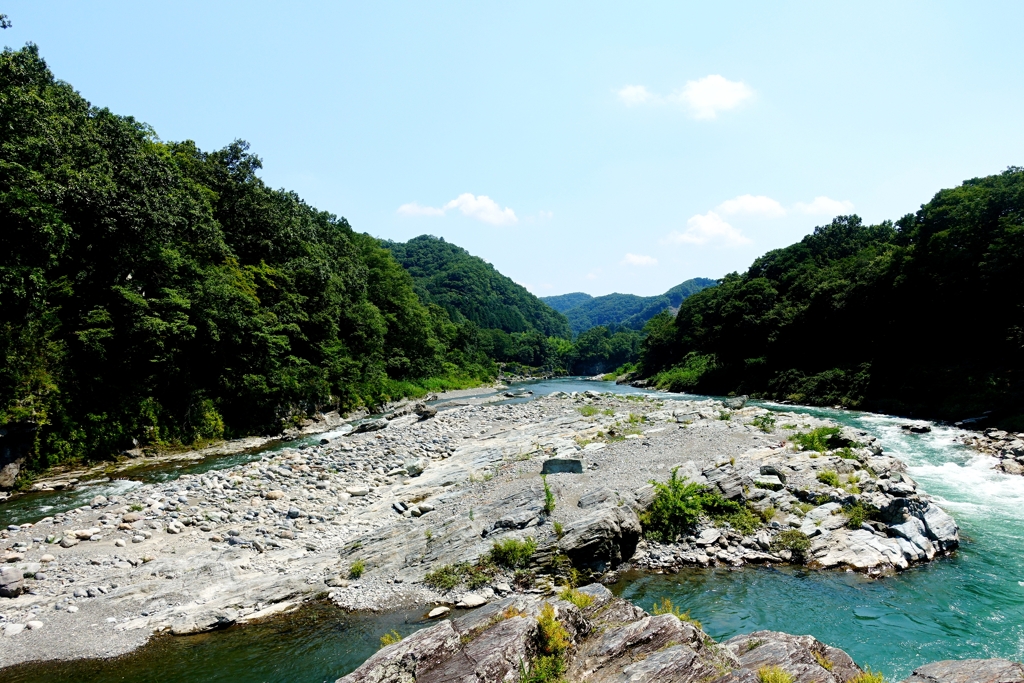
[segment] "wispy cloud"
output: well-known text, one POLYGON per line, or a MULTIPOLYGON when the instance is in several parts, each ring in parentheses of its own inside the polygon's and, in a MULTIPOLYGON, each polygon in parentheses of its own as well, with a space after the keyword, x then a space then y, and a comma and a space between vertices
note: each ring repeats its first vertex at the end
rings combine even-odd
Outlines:
POLYGON ((486 195, 475 196, 471 193, 463 193, 440 208, 420 205, 415 202, 402 205, 397 210, 399 214, 411 216, 443 216, 449 210, 458 209, 465 215, 489 224, 502 226, 516 224, 519 220, 514 211, 508 207, 502 209, 500 205, 486 195))
POLYGON ((421 205, 416 202, 411 202, 400 206, 397 211, 400 214, 410 216, 444 216, 445 209, 421 205))
POLYGON ((799 212, 811 215, 822 215, 833 216, 851 213, 854 207, 853 203, 847 200, 835 200, 825 196, 819 196, 809 203, 798 202, 793 206, 799 212))
POLYGON ((634 106, 654 102, 660 100, 661 98, 652 93, 644 85, 628 85, 617 92, 620 100, 628 106, 634 106))
POLYGON ((705 214, 699 214, 692 217, 687 221, 687 228, 683 231, 672 231, 667 237, 665 241, 670 244, 717 245, 725 247, 738 247, 747 245, 753 242, 714 211, 710 211, 705 214))
POLYGON ((741 81, 731 81, 720 75, 712 74, 696 80, 688 81, 682 89, 666 97, 650 91, 643 85, 628 85, 617 91, 618 98, 628 107, 651 104, 675 103, 683 105, 695 119, 714 120, 720 112, 735 108, 755 95, 753 89, 741 81))
POLYGON ((645 267, 653 266, 657 264, 657 259, 650 256, 627 253, 624 257, 622 264, 627 265, 645 267))
POLYGON ((744 214, 750 214, 773 218, 785 216, 786 211, 778 201, 764 195, 756 196, 745 194, 724 202, 717 207, 717 211, 727 215, 744 214))

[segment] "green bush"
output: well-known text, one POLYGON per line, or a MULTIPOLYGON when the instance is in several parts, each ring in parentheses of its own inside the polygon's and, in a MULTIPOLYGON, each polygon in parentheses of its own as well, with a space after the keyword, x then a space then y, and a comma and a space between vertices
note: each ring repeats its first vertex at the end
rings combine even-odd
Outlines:
POLYGON ((840 436, 841 428, 837 427, 820 427, 808 432, 795 434, 791 438, 793 442, 799 444, 806 450, 812 450, 823 454, 825 451, 849 445, 849 442, 840 436))
POLYGON ((751 420, 751 424, 753 425, 765 433, 769 433, 773 432, 776 424, 776 419, 773 413, 769 412, 764 415, 756 417, 751 420))
POLYGON ((878 510, 872 506, 866 505, 859 500, 850 505, 844 506, 843 511, 847 518, 847 522, 846 526, 851 529, 858 529, 866 521, 874 518, 877 514, 878 510))
POLYGON ((578 408, 578 412, 585 417, 589 417, 595 415, 599 412, 598 408, 592 405, 586 405, 578 408))
POLYGON ((490 582, 494 572, 494 567, 487 563, 477 566, 464 562, 462 563, 444 565, 426 574, 423 583, 437 590, 444 591, 449 591, 464 584, 471 590, 481 587, 490 582))
POLYGON ((715 516, 740 512, 743 508, 737 503, 724 499, 716 492, 709 490, 706 486, 692 482, 688 483, 685 477, 678 477, 678 468, 674 468, 667 483, 651 481, 657 491, 650 507, 640 515, 646 536, 652 540, 671 542, 695 525, 703 514, 715 516))
POLYGON ((784 550, 788 550, 793 554, 793 558, 801 563, 805 559, 806 553, 810 546, 810 540, 807 535, 798 530, 792 529, 781 532, 776 536, 771 545, 771 550, 777 552, 784 550))
POLYGON ((380 637, 380 648, 383 648, 401 641, 402 637, 397 631, 393 630, 391 632, 387 633, 380 637))
POLYGON ((497 565, 511 569, 517 569, 527 567, 537 547, 537 541, 530 536, 524 542, 510 537, 502 541, 494 541, 489 555, 492 562, 497 565))
POLYGON ((840 485, 838 474, 834 471, 830 470, 820 471, 816 476, 816 479, 820 482, 830 486, 838 488, 840 485))
POLYGON ((754 533, 764 525, 761 516, 755 511, 748 507, 741 507, 734 511, 713 515, 713 519, 717 522, 726 522, 735 530, 745 535, 749 535, 754 533))
POLYGON ((584 609, 591 606, 594 602, 595 598, 589 594, 583 593, 572 587, 568 587, 559 593, 559 598, 567 601, 579 608, 584 609))
POLYGON ((349 569, 349 579, 359 579, 363 574, 365 570, 365 563, 360 559, 352 563, 349 569))

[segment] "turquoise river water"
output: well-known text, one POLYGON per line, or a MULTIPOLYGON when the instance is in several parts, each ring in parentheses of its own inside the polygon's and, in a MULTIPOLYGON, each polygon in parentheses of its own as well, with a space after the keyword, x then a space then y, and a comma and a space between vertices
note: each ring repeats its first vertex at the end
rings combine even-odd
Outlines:
MULTIPOLYGON (((882 441, 888 453, 907 462, 911 477, 961 524, 962 547, 954 556, 880 580, 849 572, 812 572, 790 569, 690 570, 674 575, 628 575, 612 589, 645 609, 664 596, 689 610, 716 640, 764 628, 809 635, 847 651, 858 663, 884 673, 889 681, 903 679, 915 666, 937 659, 998 656, 1024 659, 1024 479, 992 471, 993 458, 977 455, 954 442, 958 430, 935 424, 930 434, 909 434, 898 427, 906 420, 868 413, 764 404, 769 408, 827 417, 868 431, 882 441)), ((419 611, 353 616, 319 603, 264 624, 181 638, 160 638, 133 654, 113 660, 24 665, 0 672, 0 679, 16 683, 44 680, 54 683, 104 683, 108 681, 290 683, 331 681, 355 668, 376 650, 379 636, 393 628, 406 635, 426 624, 419 611)), ((81 503, 80 493, 25 497, 0 506, 0 522, 27 521, 81 503)), ((637 392, 614 384, 560 379, 516 386, 542 395, 556 390, 637 392)), ((140 480, 169 479, 187 471, 225 467, 259 455, 250 453, 184 466, 171 466, 139 473, 140 480)), ((131 487, 132 482, 114 481, 86 487, 88 494, 131 487)))

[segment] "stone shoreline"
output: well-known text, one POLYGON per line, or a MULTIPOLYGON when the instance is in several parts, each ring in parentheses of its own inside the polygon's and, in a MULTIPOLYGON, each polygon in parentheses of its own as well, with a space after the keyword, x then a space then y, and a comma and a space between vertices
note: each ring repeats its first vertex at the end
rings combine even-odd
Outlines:
POLYGON ((995 469, 1012 475, 1024 475, 1024 433, 1012 433, 1001 430, 990 428, 981 433, 970 433, 960 438, 961 442, 966 444, 985 454, 998 458, 995 469))
POLYGON ((6 560, 0 589, 18 597, 0 597, 0 626, 4 631, 0 667, 33 660, 115 656, 142 645, 154 632, 193 633, 265 617, 325 594, 343 609, 378 610, 425 604, 474 606, 525 591, 545 591, 561 581, 559 558, 567 558, 582 573, 610 579, 617 566, 669 572, 685 566, 790 562, 798 558, 774 541, 782 531, 802 530, 811 542, 805 556, 810 566, 891 572, 954 550, 958 541, 956 524, 918 489, 901 465, 865 434, 847 434, 864 444, 841 454, 799 452, 785 442, 789 435, 829 423, 802 415, 779 413, 776 431, 766 434, 750 422, 767 411, 751 407, 728 410, 718 401, 670 401, 587 392, 578 396, 554 395, 515 405, 490 405, 491 398, 457 405, 425 419, 414 412, 368 423, 368 429, 318 445, 280 451, 241 466, 141 487, 68 513, 0 532, 6 560), (638 515, 653 497, 652 479, 664 482, 674 468, 757 510, 775 512, 768 523, 750 535, 707 521, 693 534, 668 545, 643 542, 638 515), (532 574, 496 573, 483 585, 439 592, 422 583, 426 573, 446 564, 480 562, 497 539, 535 539, 532 574), (556 509, 545 515, 542 468, 563 459, 580 461, 582 472, 547 475, 556 509), (876 518, 850 530, 845 508, 858 501, 875 508, 876 518), (836 486, 819 481, 822 472, 834 472, 836 486))

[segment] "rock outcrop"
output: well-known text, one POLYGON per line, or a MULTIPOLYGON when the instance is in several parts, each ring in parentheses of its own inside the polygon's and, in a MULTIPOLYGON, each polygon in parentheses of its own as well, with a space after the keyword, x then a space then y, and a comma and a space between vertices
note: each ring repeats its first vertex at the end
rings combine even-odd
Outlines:
MULTIPOLYGON (((492 683, 521 680, 542 655, 553 651, 539 625, 549 604, 566 640, 556 651, 557 665, 566 681, 584 683, 758 683, 768 680, 789 680, 795 683, 850 683, 864 672, 844 651, 808 637, 761 630, 717 644, 697 625, 671 613, 652 615, 613 595, 601 585, 594 584, 561 596, 513 596, 499 600, 457 619, 441 621, 379 651, 355 671, 339 679, 336 683, 492 683)), ((1021 665, 1003 660, 967 660, 960 662, 940 662, 921 667, 903 683, 1019 683, 1024 680, 1021 665)))

